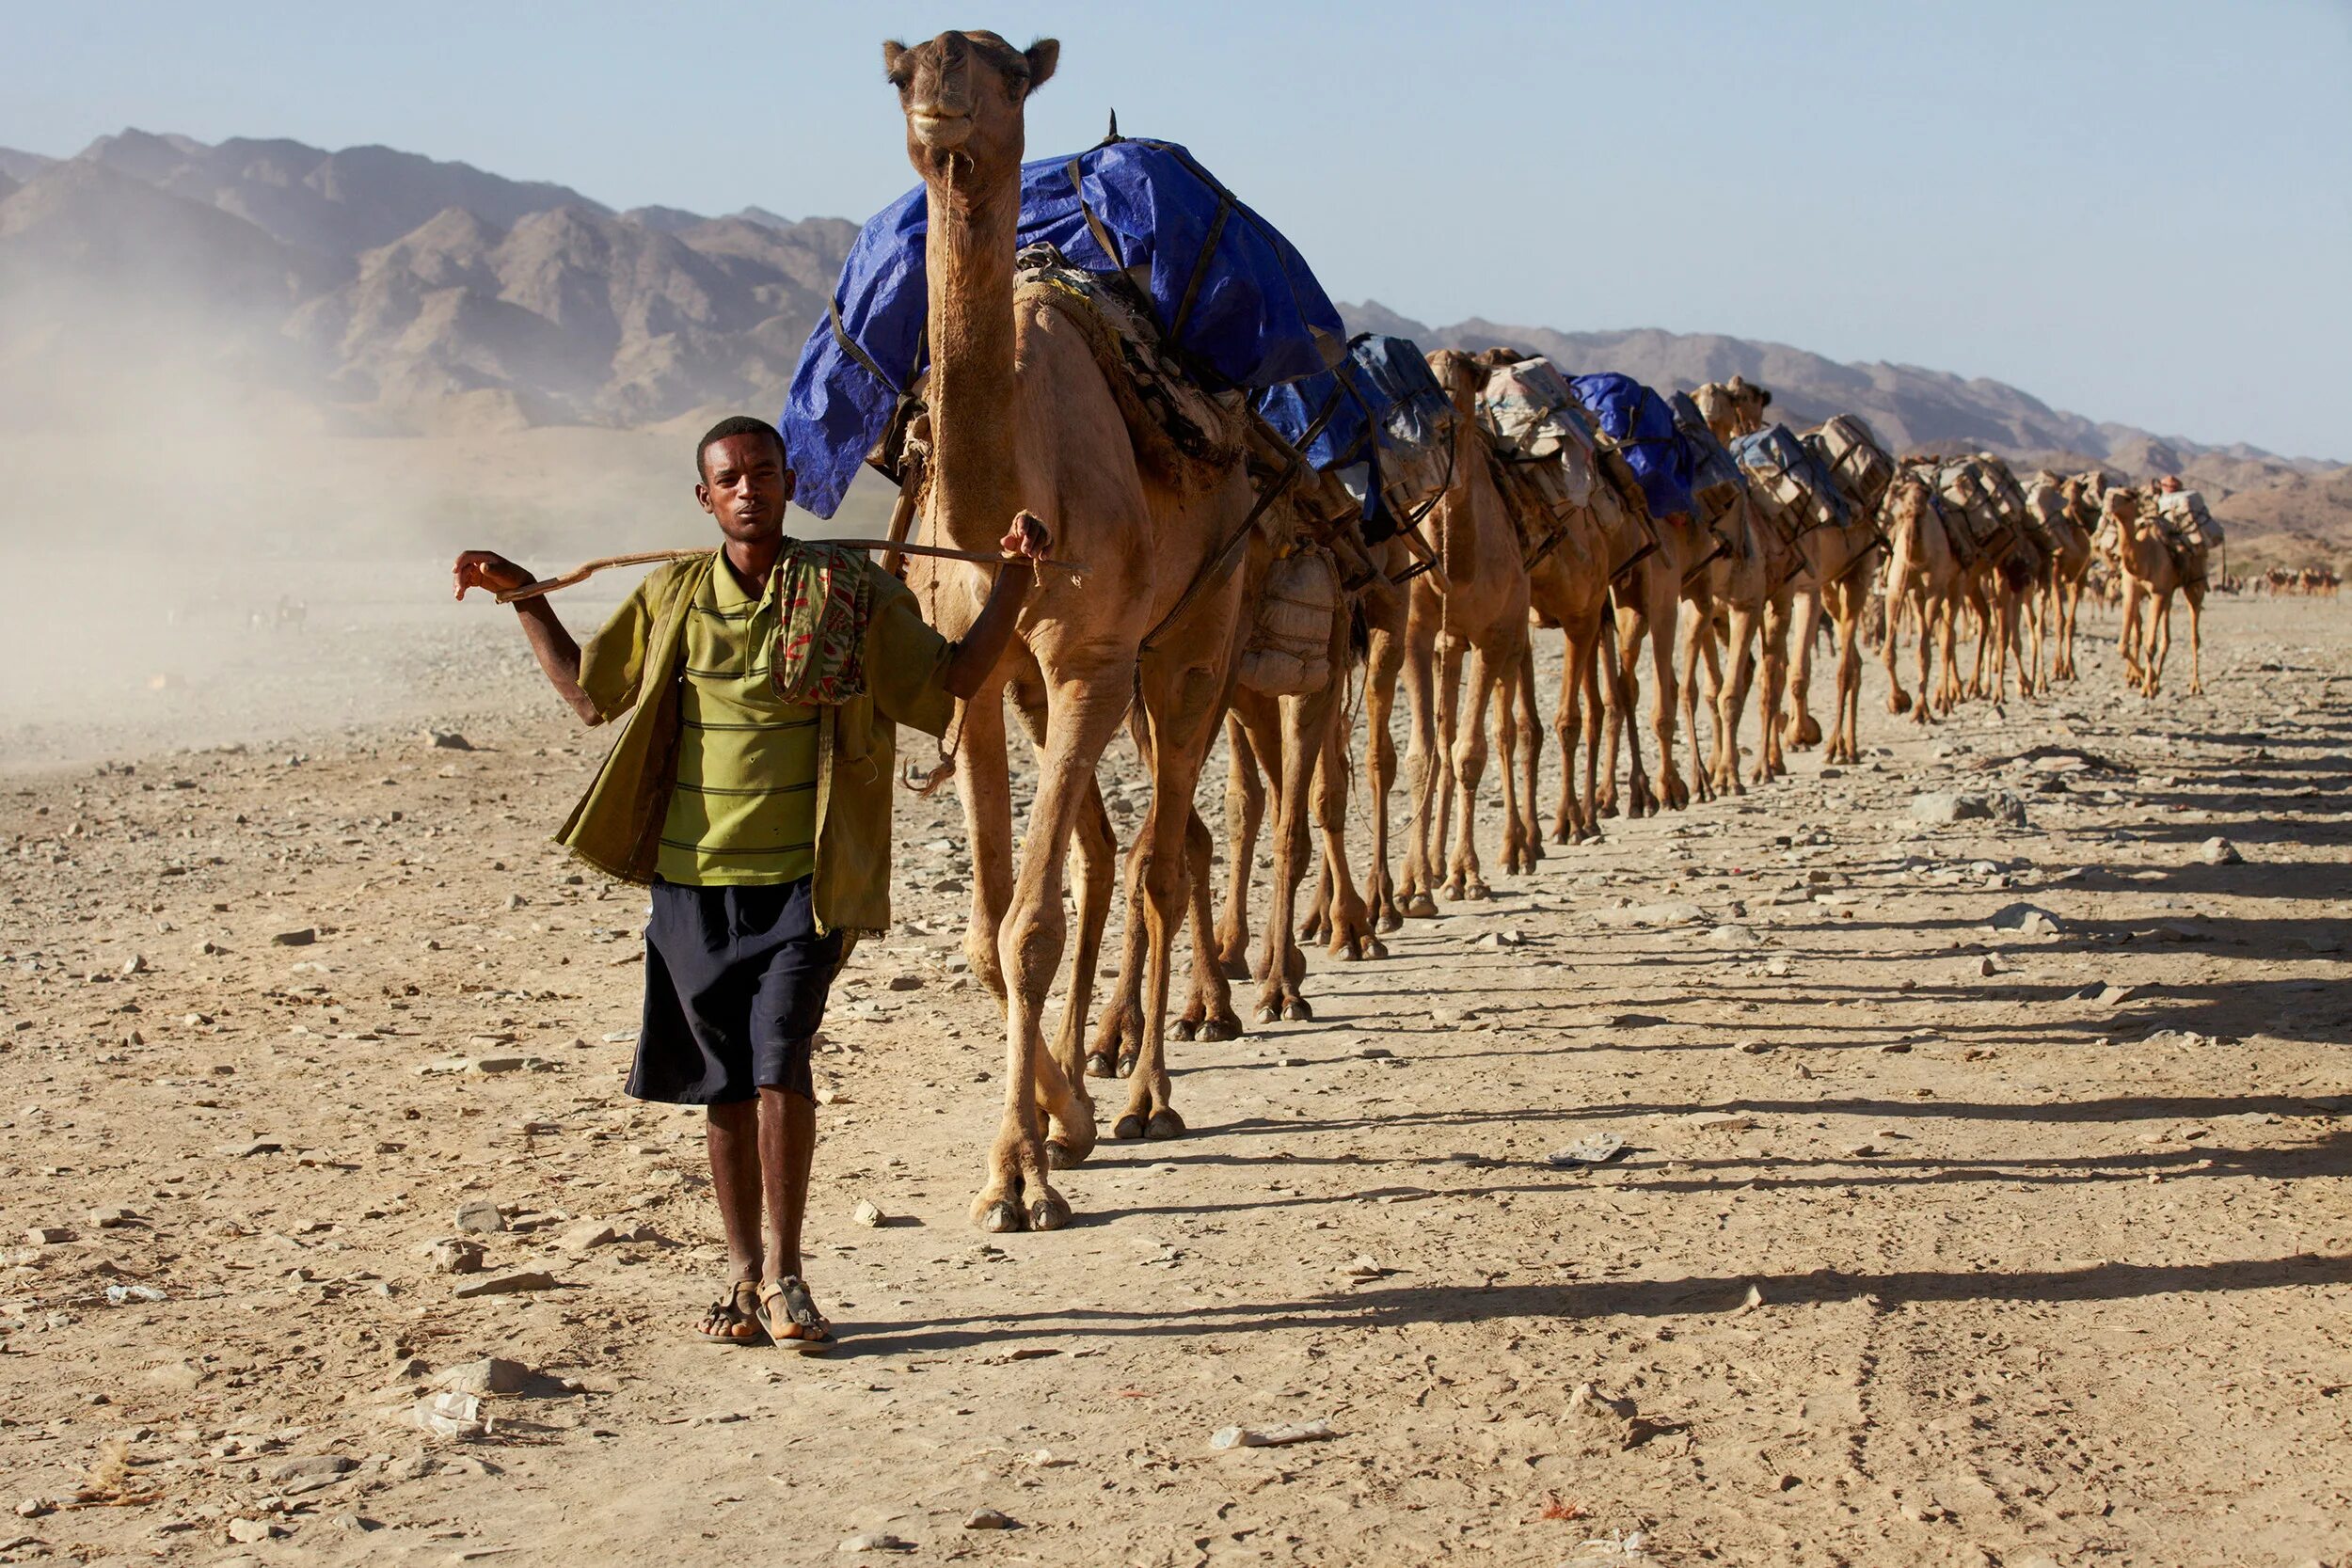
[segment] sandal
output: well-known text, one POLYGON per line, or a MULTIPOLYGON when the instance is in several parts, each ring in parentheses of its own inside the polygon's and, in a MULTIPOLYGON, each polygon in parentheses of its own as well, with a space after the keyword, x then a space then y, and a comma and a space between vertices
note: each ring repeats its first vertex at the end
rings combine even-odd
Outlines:
POLYGON ((756 1291, 756 1321, 777 1345, 806 1354, 821 1354, 831 1348, 833 1338, 830 1325, 816 1307, 805 1283, 798 1276, 787 1276, 780 1280, 760 1283, 756 1291))
POLYGON ((705 1343, 732 1346, 755 1343, 762 1330, 758 1321, 759 1298, 757 1287, 751 1280, 739 1280, 734 1283, 728 1295, 712 1303, 697 1333, 705 1343))

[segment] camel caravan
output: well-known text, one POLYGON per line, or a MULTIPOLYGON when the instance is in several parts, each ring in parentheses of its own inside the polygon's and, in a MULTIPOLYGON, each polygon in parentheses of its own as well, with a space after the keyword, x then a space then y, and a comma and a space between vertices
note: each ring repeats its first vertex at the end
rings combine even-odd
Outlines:
MULTIPOLYGON (((2200 614, 2219 531, 2193 492, 2123 488, 2099 474, 2018 476, 1990 452, 1897 457, 1851 413, 1796 429, 1743 377, 1675 393, 1495 344, 1471 353, 1346 331, 1290 242, 1174 144, 1111 135, 1081 154, 1025 160, 1025 104, 1054 75, 1059 47, 967 31, 883 51, 918 184, 865 226, 779 420, 804 507, 830 516, 862 463, 898 486, 891 539, 989 553, 1021 513, 1039 518, 1084 578, 1043 572, 992 685, 964 703, 922 788, 955 780, 974 860, 968 963, 1003 1007, 1008 1048, 1002 1119, 972 1213, 985 1230, 1056 1229, 1071 1217, 1052 1174, 1086 1161, 1099 1135, 1092 1083, 1125 1084, 1112 1137, 1170 1139, 1185 1132, 1169 1072, 1170 1043, 1241 1034, 1232 986, 1254 979, 1256 1022, 1308 1019, 1306 948, 1376 960, 1384 934, 1600 832, 1604 821, 1739 793, 1785 773, 1790 749, 1857 761, 1863 647, 1877 642, 1898 712, 1924 724, 1966 701, 2036 695, 2076 676, 2077 612, 2098 569, 2122 587, 2123 658, 2133 686, 2155 696, 2169 655, 2173 600, 2187 605, 2190 691, 2200 689, 2200 614), (1122 847, 1098 767, 1122 734, 1141 758, 1149 800, 1122 847), (1221 732, 1230 767, 1223 844, 1193 809, 1197 784, 1221 732), (1018 811, 1009 753, 1015 721, 1035 752, 1035 795, 1018 811), (1836 650, 1827 717, 1811 712, 1811 660, 1826 630, 1836 650), (1555 633, 1565 652, 1547 721, 1534 653, 1555 633), (1096 995, 1114 899, 1125 911, 1115 988, 1096 995), (1251 868, 1263 832, 1276 870, 1252 939, 1251 868), (1403 800, 1391 724, 1401 683, 1407 710, 1403 800), (1348 843, 1349 800, 1359 785, 1369 844, 1348 843), (1558 767, 1547 824, 1537 798, 1545 752, 1558 767), (1175 998, 1178 927, 1189 927, 1190 963, 1175 998), (1748 759, 1737 740, 1754 705, 1761 741, 1748 759), (1915 691, 1897 673, 1903 639, 1915 647, 1915 691), (1501 822, 1485 820, 1491 761, 1501 822)), ((913 555, 894 562, 943 633, 960 636, 987 598, 990 567, 913 555)))

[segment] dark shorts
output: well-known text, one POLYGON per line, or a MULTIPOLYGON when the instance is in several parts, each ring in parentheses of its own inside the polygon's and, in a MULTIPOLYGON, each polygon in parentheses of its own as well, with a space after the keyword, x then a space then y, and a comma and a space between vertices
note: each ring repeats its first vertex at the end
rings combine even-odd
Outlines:
POLYGON ((652 910, 646 931, 644 1007, 628 1093, 642 1100, 686 1104, 734 1102, 755 1098, 757 1088, 774 1086, 814 1100, 811 1053, 832 982, 843 959, 843 935, 817 936, 808 878, 787 884, 761 886, 687 886, 658 880, 651 887, 652 910))

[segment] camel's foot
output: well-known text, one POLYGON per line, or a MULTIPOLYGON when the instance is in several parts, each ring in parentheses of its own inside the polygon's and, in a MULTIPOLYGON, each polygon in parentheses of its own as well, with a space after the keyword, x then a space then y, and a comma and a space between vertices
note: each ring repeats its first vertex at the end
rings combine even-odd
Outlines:
MULTIPOLYGON (((1240 1037, 1244 1028, 1227 1000, 1220 999, 1213 1003, 1194 1002, 1184 1014, 1169 1023, 1169 1033, 1173 1037, 1185 1040, 1222 1041, 1240 1037)), ((1133 1056, 1125 1058, 1123 1074, 1132 1071, 1133 1056)))
POLYGON ((1479 873, 1473 870, 1455 869, 1441 891, 1448 901, 1484 901, 1491 898, 1491 890, 1479 873))
POLYGON ((1252 978, 1252 963, 1246 951, 1247 943, 1243 942, 1228 946, 1221 946, 1216 959, 1220 974, 1228 980, 1243 980, 1252 978))
POLYGON ((1596 818, 1614 817, 1619 815, 1619 809, 1613 789, 1601 791, 1595 800, 1593 809, 1596 818))
POLYGON ((1899 688, 1891 689, 1886 704, 1886 711, 1891 715, 1899 716, 1910 711, 1914 704, 1909 693, 1899 688))
POLYGON ((1270 987, 1261 997, 1256 1014, 1258 1022, 1264 1023, 1282 1022, 1312 1022, 1312 1009, 1294 987, 1270 987))
POLYGON ((1350 961, 1385 958, 1388 951, 1375 933, 1369 911, 1358 911, 1342 914, 1332 925, 1328 949, 1335 957, 1350 961))
POLYGON ((1151 1113, 1147 1117, 1131 1109, 1120 1117, 1114 1129, 1113 1136, 1117 1141, 1129 1142, 1144 1139, 1165 1141, 1183 1136, 1186 1129, 1182 1117, 1171 1108, 1163 1107, 1151 1113))
POLYGON ((1807 713, 1791 719, 1787 727, 1786 743, 1790 749, 1801 750, 1807 749, 1820 743, 1822 737, 1822 733, 1817 720, 1807 713))
POLYGON ((1540 854, 1534 845, 1515 844, 1505 847, 1504 858, 1506 874, 1513 875, 1531 874, 1536 870, 1540 860, 1540 854))
POLYGON ((1314 945, 1328 939, 1333 928, 1331 921, 1327 914, 1318 911, 1302 922, 1297 930, 1297 939, 1302 945, 1314 945))
POLYGON ((1408 918, 1421 919, 1436 918, 1438 912, 1435 898, 1428 890, 1416 888, 1407 892, 1402 901, 1403 913, 1408 918))
POLYGON ((1064 1227, 1073 1214, 1067 1202, 1043 1182, 1039 1182, 1039 1191, 1024 1199, 1025 1184, 1017 1174, 1008 1180, 1000 1180, 976 1196, 970 1209, 975 1226, 987 1232, 996 1234, 1013 1233, 1027 1229, 1049 1231, 1064 1227))
POLYGON ((1086 1058, 1085 1067, 1086 1075, 1092 1078, 1108 1079, 1119 1076, 1116 1056, 1109 1051, 1098 1047, 1089 1051, 1086 1058))
POLYGON ((1701 803, 1711 802, 1716 797, 1715 785, 1708 772, 1702 770, 1692 776, 1692 785, 1695 800, 1701 803))
POLYGON ((1665 803, 1670 809, 1678 810, 1686 809, 1690 803, 1691 798, 1689 787, 1677 772, 1668 769, 1662 773, 1660 790, 1665 803))
POLYGON ((1053 1117, 1051 1132, 1045 1143, 1046 1163, 1049 1169, 1070 1169, 1081 1164, 1089 1157, 1096 1146, 1098 1134, 1091 1102, 1083 1100, 1073 1105, 1068 1117, 1053 1117))

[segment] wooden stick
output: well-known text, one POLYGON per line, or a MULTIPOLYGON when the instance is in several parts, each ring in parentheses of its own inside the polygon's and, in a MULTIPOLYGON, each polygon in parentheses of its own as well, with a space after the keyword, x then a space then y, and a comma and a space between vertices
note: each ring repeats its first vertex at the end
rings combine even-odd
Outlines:
MULTIPOLYGON (((705 549, 674 549, 606 557, 587 562, 566 573, 498 594, 497 603, 506 604, 577 585, 597 572, 615 567, 668 562, 710 552, 705 549)), ((862 539, 821 539, 807 542, 871 551, 890 551, 985 564, 1002 564, 1016 558, 993 553, 961 550, 900 541, 862 539)), ((1082 564, 1052 559, 1037 559, 1033 564, 1067 572, 1074 578, 1086 578, 1089 569, 1082 564)))

